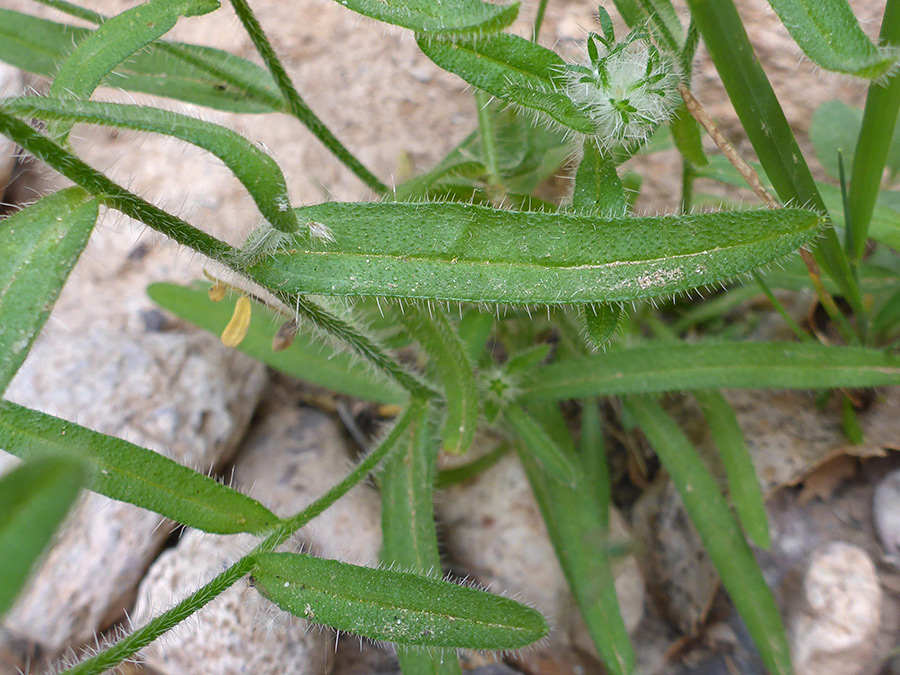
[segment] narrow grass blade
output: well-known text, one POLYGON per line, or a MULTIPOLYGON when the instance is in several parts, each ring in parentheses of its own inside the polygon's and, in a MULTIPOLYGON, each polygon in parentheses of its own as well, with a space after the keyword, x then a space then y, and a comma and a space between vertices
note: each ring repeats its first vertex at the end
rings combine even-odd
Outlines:
MULTIPOLYGON (((379 484, 382 496, 382 535, 383 539, 382 562, 390 569, 397 569, 438 579, 442 578, 433 507, 433 489, 437 448, 432 439, 427 417, 423 413, 405 433, 400 451, 394 454, 379 474, 379 484)), ((397 651, 403 675, 459 675, 461 671, 456 654, 449 650, 441 650, 408 648, 397 651)))
POLYGON ((568 359, 537 369, 531 378, 521 384, 521 402, 552 400, 630 393, 645 393, 716 388, 802 388, 867 387, 900 384, 900 358, 865 348, 828 346, 812 343, 743 342, 739 343, 661 344, 616 350, 592 356, 568 359))
POLYGON ((82 467, 76 462, 56 458, 33 461, 18 467, 0 477, 0 619, 9 609, 26 580, 33 566, 74 502, 83 478, 82 467))
POLYGON ((827 70, 876 80, 896 67, 900 53, 876 47, 863 31, 847 0, 768 0, 770 4, 780 18, 785 27, 806 55, 817 65, 827 70))
MULTIPOLYGON (((759 159, 782 202, 789 204, 803 204, 824 214, 824 204, 776 96, 753 50, 733 0, 688 0, 693 21, 707 47, 729 97, 759 159)), ((812 249, 817 261, 838 283, 844 296, 857 312, 863 313, 862 301, 852 275, 847 258, 833 230, 827 228, 812 249)))
POLYGON ((277 517, 256 501, 234 490, 157 453, 120 439, 102 434, 61 419, 5 401, 0 401, 0 447, 25 460, 49 456, 76 459, 91 470, 86 487, 103 495, 157 512, 178 522, 213 533, 262 532, 277 523, 277 517))
MULTIPOLYGON (((868 91, 862 125, 853 162, 848 199, 848 239, 850 243, 848 254, 853 261, 861 260, 865 247, 867 234, 896 125, 900 108, 900 75, 896 70, 883 82, 872 82, 868 91)), ((900 0, 887 0, 881 31, 881 42, 892 45, 900 53, 900 0)))
MULTIPOLYGON (((212 48, 178 43, 154 42, 121 63, 101 80, 101 85, 167 97, 217 109, 245 113, 281 112, 285 107, 273 80, 266 71, 255 64, 230 53, 212 48)), ((92 31, 0 8, 0 59, 23 70, 50 78, 54 77, 74 46, 84 41, 92 31)))
POLYGON ((437 2, 430 0, 337 0, 340 4, 354 11, 374 19, 423 33, 442 35, 482 34, 500 30, 511 24, 518 14, 519 3, 505 4, 492 4, 476 0, 444 0, 437 2))
POLYGON ((561 447, 533 417, 519 405, 514 403, 507 406, 504 411, 504 417, 522 441, 524 450, 536 461, 547 474, 551 478, 570 488, 576 485, 577 477, 577 468, 561 447))
POLYGON ((479 412, 479 402, 474 373, 459 337, 439 308, 428 309, 412 306, 405 309, 400 318, 411 334, 423 347, 443 387, 446 407, 446 415, 442 429, 443 446, 446 451, 457 454, 463 454, 472 443, 476 429, 479 412))
POLYGON ((443 489, 453 485, 465 482, 491 467, 511 450, 509 443, 502 443, 493 450, 477 459, 454 468, 441 470, 436 473, 434 487, 438 489, 443 489))
POLYGON ((658 42, 671 52, 676 53, 684 47, 684 32, 673 6, 670 0, 613 0, 615 6, 622 17, 631 28, 638 28, 644 25, 648 25, 651 32, 658 42))
POLYGON ((578 110, 566 95, 556 90, 565 70, 565 62, 556 53, 528 40, 511 34, 501 33, 464 40, 443 40, 427 36, 418 36, 418 43, 421 50, 441 68, 457 75, 470 84, 505 101, 543 113, 556 122, 576 131, 587 134, 594 133, 595 127, 590 118, 578 110))
POLYGON ((759 481, 742 432, 734 412, 727 400, 716 390, 699 390, 694 392, 695 397, 702 407, 706 420, 724 466, 732 503, 745 532, 756 545, 764 549, 769 549, 771 541, 767 517, 759 481))
MULTIPOLYGON (((238 349, 275 369, 302 380, 316 384, 341 393, 387 404, 402 404, 408 396, 394 381, 364 365, 360 360, 347 352, 330 346, 312 331, 304 330, 299 331, 290 347, 281 351, 273 351, 272 342, 280 325, 285 319, 266 307, 255 303, 251 316, 250 326, 238 349)), ((147 292, 153 301, 183 319, 215 335, 221 334, 233 313, 237 297, 227 297, 217 304, 208 300, 209 284, 197 284, 190 288, 174 284, 158 283, 148 287, 147 292)))
POLYGON ((539 613, 512 600, 440 580, 402 572, 367 568, 301 554, 269 553, 256 556, 251 578, 259 593, 283 609, 302 618, 365 637, 405 645, 494 650, 515 649, 535 642, 548 633, 547 624, 539 613))
POLYGON ((23 362, 49 314, 65 282, 87 243, 98 216, 98 202, 80 188, 69 188, 50 195, 0 222, 0 395, 4 391, 23 362))
POLYGON ((176 113, 151 107, 79 100, 63 100, 44 97, 22 97, 0 101, 6 109, 21 115, 69 123, 77 122, 117 127, 167 135, 195 145, 215 155, 231 170, 248 191, 263 215, 273 227, 284 232, 297 232, 300 226, 290 204, 287 187, 280 167, 270 156, 239 134, 222 126, 176 113))
POLYGON ((587 469, 594 460, 605 462, 602 445, 583 449, 582 453, 576 454, 564 421, 555 405, 544 404, 539 411, 545 433, 552 433, 577 469, 577 478, 573 486, 566 486, 546 475, 530 453, 520 451, 520 457, 544 519, 552 544, 588 629, 608 672, 617 675, 633 673, 636 667, 636 657, 621 615, 615 590, 615 581, 609 554, 608 508, 609 486, 605 476, 587 469), (586 457, 586 451, 596 455, 590 460, 586 457))
POLYGON ((887 333, 897 328, 900 324, 900 288, 884 302, 875 315, 872 323, 872 327, 875 332, 882 333, 887 333))
POLYGON ((69 54, 60 67, 50 88, 50 95, 59 97, 88 98, 110 72, 128 58, 172 29, 179 18, 209 13, 219 7, 218 0, 149 0, 107 20, 96 30, 90 33, 69 54))
POLYGON ((792 671, 789 648, 777 606, 748 545, 722 496, 699 455, 679 427, 651 397, 631 395, 625 403, 668 472, 709 555, 758 649, 765 665, 772 674, 789 675, 792 671))
POLYGON ((332 231, 335 241, 323 245, 304 233, 290 241, 288 251, 275 254, 244 271, 266 287, 292 293, 377 296, 481 302, 551 304, 618 301, 667 295, 710 284, 781 258, 819 233, 819 216, 807 210, 786 209, 640 218, 605 218, 572 214, 506 211, 465 204, 442 203, 333 203, 297 209, 298 221, 322 223, 332 231))

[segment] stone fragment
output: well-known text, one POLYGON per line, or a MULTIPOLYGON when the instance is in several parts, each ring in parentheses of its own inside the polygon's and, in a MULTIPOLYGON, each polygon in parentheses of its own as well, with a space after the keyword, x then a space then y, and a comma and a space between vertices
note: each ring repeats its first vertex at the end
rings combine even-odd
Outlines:
MULTIPOLYGON (((17 161, 18 149, 16 145, 5 136, 0 135, 0 201, 3 201, 4 194, 11 181, 17 161)), ((10 65, 0 62, 0 98, 21 96, 25 90, 25 83, 22 71, 10 65)))
MULTIPOLYGON (((328 673, 333 652, 331 636, 276 608, 250 587, 246 577, 218 596, 181 626, 175 628, 144 651, 144 662, 159 674, 186 675, 214 673, 222 675, 300 673, 311 675, 328 673)), ((176 547, 163 553, 143 581, 133 617, 136 626, 142 625, 158 613, 190 594, 252 549, 256 539, 249 535, 215 536, 192 530, 184 535, 176 547)))
MULTIPOLYGON (((332 634, 290 616, 261 598, 243 580, 190 621, 190 626, 174 630, 172 635, 149 646, 142 654, 147 664, 163 675, 198 675, 208 673, 252 673, 263 675, 290 672, 314 674, 327 672, 335 647, 332 634)), ((281 516, 292 515, 314 501, 345 476, 351 467, 347 446, 335 421, 321 412, 299 406, 296 392, 282 383, 266 397, 234 468, 234 482, 281 516)), ((141 588, 134 618, 138 626, 150 619, 156 610, 181 599, 215 574, 254 546, 250 536, 214 538, 192 531, 153 565, 141 588)), ((286 548, 356 563, 376 563, 380 547, 379 496, 371 486, 361 484, 295 535, 286 548)))
POLYGON ((883 477, 875 489, 873 499, 873 520, 876 531, 884 551, 884 558, 896 566, 900 566, 900 470, 896 470, 883 477))
POLYGON ((872 653, 874 637, 878 631, 881 615, 882 593, 874 563, 861 548, 839 541, 833 541, 814 551, 804 575, 802 586, 802 597, 790 614, 788 623, 792 654, 796 675, 856 675, 864 670, 872 653))

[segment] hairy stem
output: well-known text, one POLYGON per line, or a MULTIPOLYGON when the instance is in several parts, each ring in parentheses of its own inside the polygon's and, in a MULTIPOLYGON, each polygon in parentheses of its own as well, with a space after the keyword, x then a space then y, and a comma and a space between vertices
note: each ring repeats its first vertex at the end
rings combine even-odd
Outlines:
POLYGON ((230 0, 236 13, 243 24, 261 57, 270 71, 288 104, 290 113, 300 121, 343 163, 368 186, 378 194, 385 194, 389 188, 357 160, 305 103, 296 89, 246 0, 230 0))
POLYGON ((65 671, 60 675, 96 675, 116 666, 189 617, 233 585, 252 570, 255 555, 272 551, 282 544, 295 532, 327 509, 376 468, 397 445, 397 441, 414 421, 422 417, 426 403, 414 398, 380 445, 361 462, 345 478, 312 504, 293 516, 283 519, 275 531, 249 553, 192 594, 130 635, 124 638, 111 647, 65 671))
MULTIPOLYGON (((475 95, 482 152, 488 172, 489 189, 491 193, 501 191, 501 182, 497 152, 495 132, 492 123, 489 106, 491 98, 487 93, 479 90, 475 95)), ((492 194, 491 196, 501 196, 492 194)))

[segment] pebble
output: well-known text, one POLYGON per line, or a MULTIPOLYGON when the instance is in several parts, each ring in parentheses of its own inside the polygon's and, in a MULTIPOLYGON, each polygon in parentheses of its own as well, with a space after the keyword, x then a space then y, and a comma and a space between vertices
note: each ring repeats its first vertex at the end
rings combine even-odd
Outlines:
POLYGON ((864 671, 872 654, 873 640, 878 630, 881 616, 882 592, 874 563, 862 548, 835 540, 819 548, 813 553, 803 578, 801 600, 790 614, 788 623, 791 648, 796 675, 855 675, 864 671))
POLYGON ((900 566, 900 468, 882 478, 875 489, 873 499, 873 517, 875 528, 884 551, 884 559, 896 566, 900 566))

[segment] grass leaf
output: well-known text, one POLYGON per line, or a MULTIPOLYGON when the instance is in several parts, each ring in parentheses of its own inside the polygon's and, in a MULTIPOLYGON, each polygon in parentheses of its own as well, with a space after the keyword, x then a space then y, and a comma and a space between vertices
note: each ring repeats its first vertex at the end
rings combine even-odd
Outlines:
POLYGON ((510 599, 436 579, 397 571, 368 568, 302 554, 269 553, 256 556, 251 579, 260 593, 286 611, 305 619, 375 640, 381 640, 405 645, 494 650, 515 649, 532 643, 546 635, 549 629, 540 613, 510 599))
POLYGON ((736 342, 737 343, 660 344, 613 350, 603 354, 568 359, 537 369, 529 379, 521 384, 520 401, 557 400, 605 395, 693 390, 715 388, 802 388, 865 387, 900 384, 900 358, 867 348, 827 346, 816 343, 736 342))
POLYGON ((259 503, 237 491, 155 452, 114 437, 102 434, 61 419, 5 401, 0 401, 0 447, 25 460, 50 456, 77 460, 90 469, 89 478, 85 485, 95 492, 151 510, 176 521, 205 531, 222 534, 265 531, 277 522, 277 517, 259 503))
MULTIPOLYGON (((366 366, 350 353, 331 347, 317 335, 307 330, 300 330, 289 348, 279 351, 272 350, 272 342, 280 325, 286 320, 268 308, 255 303, 248 332, 237 349, 275 369, 302 380, 319 385, 340 393, 388 404, 402 404, 407 398, 406 393, 393 380, 366 366)), ((217 304, 209 301, 208 294, 209 284, 197 284, 193 287, 186 287, 175 284, 157 283, 149 286, 147 292, 153 301, 183 319, 215 335, 220 335, 232 317, 237 297, 227 297, 217 304)))
POLYGON ((75 500, 83 477, 82 467, 76 462, 56 458, 33 461, 18 467, 0 477, 0 619, 9 609, 26 580, 36 560, 47 545, 75 500))
POLYGON ((0 395, 4 391, 23 362, 45 322, 69 275, 87 243, 98 216, 98 202, 80 188, 69 188, 52 194, 0 221, 0 395))
POLYGON ((504 417, 522 441, 525 450, 541 467, 549 476, 571 489, 576 485, 577 477, 576 467, 561 447, 555 438, 551 437, 543 427, 526 411, 519 405, 511 403, 504 410, 504 417))
POLYGON ((777 606, 748 545, 741 534, 738 525, 699 455, 678 426, 654 400, 647 396, 629 396, 626 401, 627 408, 635 419, 668 472, 709 555, 758 649, 764 663, 772 674, 789 675, 792 671, 789 648, 777 606))

